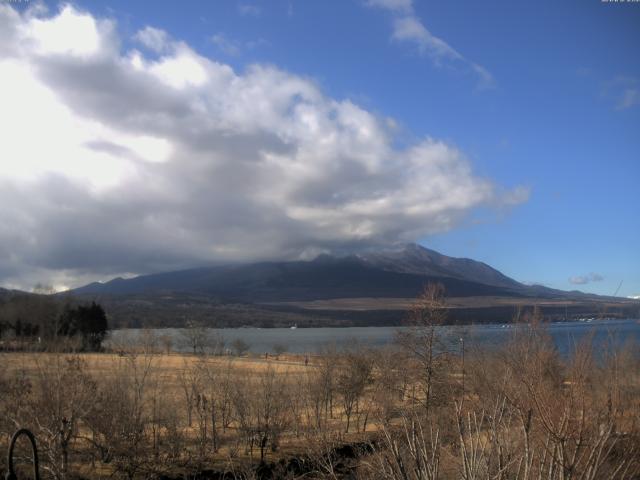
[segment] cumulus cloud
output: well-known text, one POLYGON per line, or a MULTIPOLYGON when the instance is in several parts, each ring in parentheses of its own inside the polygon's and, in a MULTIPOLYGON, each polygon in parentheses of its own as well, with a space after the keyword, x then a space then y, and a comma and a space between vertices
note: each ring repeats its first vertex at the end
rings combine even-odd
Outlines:
POLYGON ((569 278, 569 283, 576 285, 583 285, 588 284, 594 282, 599 282, 604 280, 603 276, 597 273, 592 272, 586 275, 573 276, 569 278))
POLYGON ((415 46, 420 54, 428 56, 437 67, 446 64, 456 66, 465 70, 476 76, 479 88, 488 88, 494 86, 494 79, 491 73, 484 67, 466 58, 444 40, 432 34, 416 14, 411 0, 368 0, 365 4, 370 7, 382 8, 392 13, 392 40, 397 42, 408 43, 415 46))
POLYGON ((218 261, 309 257, 313 252, 345 250, 411 241, 456 227, 475 207, 511 205, 526 200, 527 193, 518 188, 509 192, 474 174, 468 159, 455 145, 428 137, 406 148, 397 148, 387 122, 349 100, 338 100, 325 95, 313 81, 268 65, 252 65, 242 72, 203 56, 158 28, 147 27, 134 36, 148 50, 124 49, 115 21, 99 18, 68 5, 53 14, 32 9, 19 13, 6 4, 0 5, 0 106, 0 128, 3 133, 0 157, 0 285, 29 288, 41 281, 59 288, 117 275, 160 271, 218 261))

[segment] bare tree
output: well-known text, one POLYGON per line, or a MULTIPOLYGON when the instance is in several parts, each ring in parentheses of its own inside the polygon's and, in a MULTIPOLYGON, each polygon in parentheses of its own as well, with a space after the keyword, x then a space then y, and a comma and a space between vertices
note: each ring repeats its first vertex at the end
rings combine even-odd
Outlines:
POLYGON ((203 387, 203 369, 201 368, 199 363, 194 363, 184 358, 182 372, 179 376, 178 380, 183 394, 184 402, 187 418, 187 423, 188 427, 192 427, 193 413, 194 409, 198 400, 198 396, 202 393, 203 387))
POLYGON ((249 350, 250 346, 247 342, 240 338, 236 338, 231 344, 231 346, 237 356, 242 356, 246 354, 249 350))
POLYGON ((398 341, 411 355, 418 364, 419 370, 419 382, 422 394, 420 400, 424 406, 426 412, 428 415, 433 399, 434 389, 439 373, 438 367, 443 353, 438 347, 437 328, 444 324, 447 316, 443 285, 438 283, 429 283, 418 297, 410 309, 409 316, 410 330, 398 334, 398 341))
POLYGON ((45 363, 36 359, 37 366, 33 393, 28 399, 30 419, 33 424, 42 449, 49 460, 44 466, 55 478, 65 479, 69 473, 69 456, 72 443, 77 439, 81 420, 93 414, 94 400, 96 385, 86 372, 85 362, 79 356, 54 356, 45 363))
POLYGON ((194 355, 199 354, 204 354, 210 352, 216 354, 220 354, 224 348, 224 340, 220 334, 214 333, 211 329, 206 327, 204 324, 192 321, 188 321, 183 329, 180 330, 181 340, 182 345, 190 350, 194 355))
POLYGON ((337 390, 342 399, 343 411, 346 417, 346 428, 345 430, 348 434, 353 413, 358 411, 360 399, 364 395, 366 387, 372 382, 372 367, 371 362, 367 354, 362 351, 356 350, 349 350, 343 354, 340 367, 337 377, 337 390))
POLYGON ((137 341, 139 346, 145 354, 156 354, 159 350, 160 339, 154 330, 145 328, 139 333, 137 341))
POLYGON ((207 413, 210 420, 211 440, 212 451, 217 452, 221 445, 220 436, 220 431, 224 432, 229 425, 231 420, 232 398, 231 392, 232 380, 233 375, 236 374, 233 370, 232 362, 230 359, 222 368, 217 365, 207 364, 203 374, 207 377, 203 380, 205 384, 203 389, 205 398, 204 405, 208 407, 207 413))
POLYGON ((172 336, 168 334, 162 334, 164 335, 160 335, 159 340, 161 345, 162 345, 164 353, 168 356, 172 351, 174 341, 172 336))
POLYGON ((87 416, 84 423, 89 433, 86 439, 94 447, 103 463, 112 465, 115 471, 123 474, 131 480, 140 472, 153 463, 149 453, 149 438, 147 430, 151 420, 148 405, 148 391, 153 375, 153 355, 126 355, 117 359, 113 369, 113 376, 102 378, 95 398, 95 411, 100 413, 87 416))
POLYGON ((318 359, 318 373, 317 380, 318 384, 316 388, 319 394, 323 395, 324 416, 325 420, 333 417, 334 401, 334 395, 336 388, 336 376, 337 364, 336 360, 338 355, 335 345, 328 345, 323 350, 318 359))
POLYGON ((289 424, 290 419, 289 415, 286 385, 286 375, 278 374, 270 367, 266 371, 260 372, 254 382, 249 379, 238 379, 235 384, 233 399, 234 407, 240 430, 250 455, 252 455, 253 449, 256 444, 260 450, 260 459, 264 460, 265 452, 268 445, 273 452, 278 448, 280 436, 289 424))
POLYGON ((410 419, 403 415, 400 428, 392 429, 388 424, 382 427, 382 448, 378 448, 373 457, 376 461, 366 466, 370 469, 374 469, 377 477, 385 479, 422 480, 436 480, 441 478, 440 458, 441 454, 441 438, 438 431, 431 429, 425 433, 422 423, 415 418, 410 419))

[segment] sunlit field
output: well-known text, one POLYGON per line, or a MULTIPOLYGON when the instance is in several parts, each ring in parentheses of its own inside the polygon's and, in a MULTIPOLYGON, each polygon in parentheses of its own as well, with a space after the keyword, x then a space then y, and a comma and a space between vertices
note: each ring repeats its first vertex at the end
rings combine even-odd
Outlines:
POLYGON ((4 393, 0 401, 3 446, 17 426, 28 426, 36 435, 46 478, 70 478, 74 476, 144 478, 161 475, 176 476, 199 472, 225 472, 244 478, 268 475, 296 477, 377 478, 507 479, 634 478, 640 473, 640 356, 635 346, 599 353, 596 358, 588 341, 578 346, 569 360, 561 359, 541 324, 519 329, 502 348, 474 349, 455 355, 439 351, 430 320, 438 320, 433 311, 422 318, 426 321, 398 339, 395 346, 384 349, 350 348, 311 356, 283 354, 278 356, 185 355, 141 347, 112 353, 2 353, 0 378, 4 393))

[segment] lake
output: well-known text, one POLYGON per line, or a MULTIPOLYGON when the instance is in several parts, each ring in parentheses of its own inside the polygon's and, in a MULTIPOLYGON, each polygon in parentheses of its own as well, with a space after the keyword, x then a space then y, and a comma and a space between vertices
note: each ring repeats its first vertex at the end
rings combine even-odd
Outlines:
MULTIPOLYGON (((396 332, 407 327, 349 327, 345 328, 265 328, 207 329, 212 332, 222 335, 227 345, 239 338, 248 344, 252 353, 262 354, 266 352, 273 352, 275 345, 282 345, 290 353, 316 353, 329 344, 340 348, 358 343, 363 346, 380 347, 393 342, 396 332)), ((640 346, 640 321, 632 319, 617 319, 613 320, 594 320, 590 322, 558 322, 546 324, 547 329, 562 356, 570 355, 576 344, 593 334, 594 349, 599 349, 607 344, 619 347, 631 340, 640 346)), ((482 325, 448 326, 438 327, 438 334, 448 350, 456 350, 460 348, 461 338, 465 338, 465 347, 498 345, 506 343, 516 330, 527 326, 516 325, 482 324, 482 325)), ((135 329, 112 330, 109 342, 118 343, 123 342, 140 343, 143 330, 135 329)), ((181 329, 168 328, 151 330, 154 334, 171 336, 173 340, 173 349, 179 351, 189 351, 189 347, 184 344, 181 329)))

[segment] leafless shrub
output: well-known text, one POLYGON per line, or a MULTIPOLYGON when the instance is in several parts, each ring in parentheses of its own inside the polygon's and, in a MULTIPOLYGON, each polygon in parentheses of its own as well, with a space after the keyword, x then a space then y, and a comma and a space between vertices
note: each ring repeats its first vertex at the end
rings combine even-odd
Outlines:
MULTIPOLYGON (((340 366, 337 373, 336 385, 336 389, 342 400, 343 412, 346 418, 346 423, 345 432, 349 432, 350 427, 353 414, 358 415, 362 398, 368 385, 372 382, 372 366, 370 358, 366 351, 359 349, 350 349, 343 353, 340 360, 340 366)), ((356 423, 356 430, 359 428, 356 423)))
POLYGON ((93 414, 93 401, 96 390, 96 385, 86 372, 86 365, 80 357, 74 356, 67 357, 55 356, 53 360, 45 365, 38 363, 37 373, 33 393, 30 399, 31 415, 41 447, 49 461, 44 465, 55 478, 66 478, 69 471, 69 457, 71 445, 78 437, 80 422, 93 414))
POLYGON ((287 408, 288 402, 285 386, 286 379, 283 374, 277 374, 272 368, 258 374, 256 379, 239 379, 234 384, 233 400, 234 410, 241 435, 248 452, 251 456, 255 447, 260 449, 260 459, 264 460, 266 448, 270 446, 271 450, 276 451, 278 447, 280 436, 290 424, 290 416, 287 408))
POLYGON ((288 347, 286 345, 279 343, 272 345, 272 350, 275 355, 278 360, 280 356, 288 351, 288 347))
POLYGON ((190 362, 190 359, 184 359, 182 371, 178 378, 184 401, 186 416, 186 422, 188 427, 192 427, 193 416, 193 412, 202 389, 203 375, 203 370, 198 364, 190 362))
POLYGON ((340 477, 338 470, 340 460, 335 453, 336 449, 344 444, 344 438, 343 433, 324 429, 315 429, 313 428, 308 430, 305 436, 306 452, 310 464, 314 466, 317 474, 322 478, 328 478, 336 480, 340 477))
POLYGON ((152 462, 153 454, 148 432, 151 421, 148 405, 149 398, 148 391, 151 382, 153 357, 149 355, 139 356, 129 355, 120 358, 114 366, 115 375, 101 380, 95 400, 96 413, 84 420, 89 432, 87 439, 97 453, 99 461, 111 465, 115 471, 131 479, 138 473, 142 471, 152 462))
POLYGON ((237 356, 242 356, 246 354, 249 350, 250 346, 247 342, 239 338, 234 340, 231 344, 231 346, 233 350, 237 356))
POLYGON ((184 328, 180 330, 180 342, 182 346, 190 351, 194 354, 214 353, 218 354, 224 349, 224 341, 219 334, 214 334, 213 331, 201 323, 189 321, 184 328))
POLYGON ((383 425, 381 433, 382 447, 377 450, 365 464, 366 469, 373 478, 386 479, 421 480, 435 480, 440 478, 440 461, 441 449, 439 431, 431 429, 425 433, 422 423, 415 418, 409 418, 404 416, 400 427, 394 428, 389 425, 383 425))

